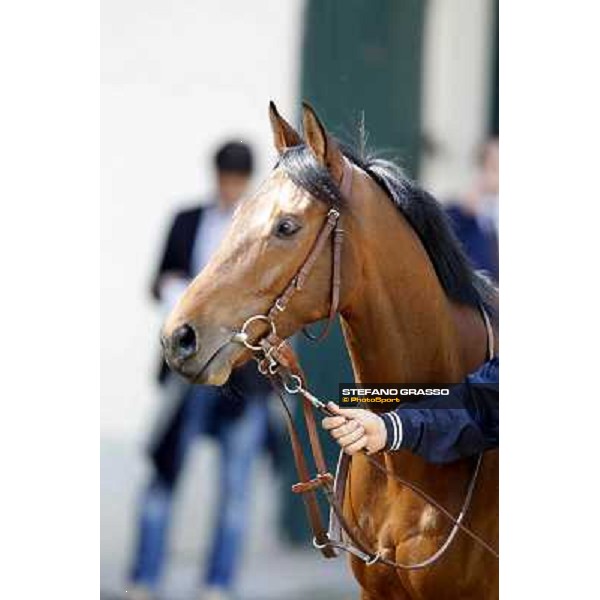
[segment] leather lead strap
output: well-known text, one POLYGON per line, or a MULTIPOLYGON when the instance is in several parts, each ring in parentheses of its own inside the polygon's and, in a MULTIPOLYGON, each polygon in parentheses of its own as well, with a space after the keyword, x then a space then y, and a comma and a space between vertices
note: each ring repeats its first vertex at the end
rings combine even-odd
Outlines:
POLYGON ((290 439, 298 476, 301 482, 291 487, 293 491, 301 494, 305 505, 309 522, 314 538, 319 545, 322 553, 326 558, 333 558, 337 556, 335 549, 330 546, 327 531, 322 520, 316 496, 316 490, 321 484, 311 480, 306 460, 297 429, 294 424, 290 410, 285 400, 284 393, 278 381, 272 376, 272 381, 283 406, 286 423, 290 439))
POLYGON ((328 473, 317 429, 314 413, 310 404, 304 397, 303 399, 303 410, 306 427, 309 436, 309 440, 314 459, 316 469, 319 475, 329 475, 331 478, 331 483, 333 483, 333 477, 328 473))
POLYGON ((492 360, 495 356, 495 344, 494 333, 490 318, 484 306, 480 303, 480 310, 484 324, 486 329, 487 343, 487 361, 492 360))
POLYGON ((306 406, 307 401, 303 399, 303 408, 314 462, 317 469, 317 475, 316 479, 311 479, 309 469, 303 447, 289 408, 285 400, 285 390, 282 384, 291 375, 298 377, 304 383, 305 378, 296 356, 288 343, 274 334, 270 334, 267 338, 261 341, 262 351, 265 356, 272 358, 275 362, 271 363, 269 358, 265 358, 258 363, 262 372, 268 375, 277 393, 284 410, 285 419, 291 444, 299 482, 292 486, 292 491, 302 495, 313 537, 319 545, 323 555, 328 558, 336 557, 338 552, 328 544, 327 531, 322 519, 317 500, 316 491, 319 487, 324 485, 333 486, 333 477, 327 471, 314 416, 310 408, 306 406), (270 369, 271 364, 277 365, 274 371, 270 369))

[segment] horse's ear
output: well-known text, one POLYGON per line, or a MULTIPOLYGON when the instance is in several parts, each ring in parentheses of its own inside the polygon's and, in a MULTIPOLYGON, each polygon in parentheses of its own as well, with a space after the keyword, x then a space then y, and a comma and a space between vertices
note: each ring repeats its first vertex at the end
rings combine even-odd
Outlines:
POLYGON ((269 115, 273 134, 274 144, 279 154, 283 153, 287 148, 299 145, 303 142, 300 136, 292 126, 284 119, 279 114, 273 101, 271 101, 269 105, 269 115))
POLYGON ((329 136, 313 108, 307 103, 303 101, 303 125, 306 144, 311 150, 320 164, 327 168, 336 181, 341 180, 343 169, 343 156, 335 140, 329 136))

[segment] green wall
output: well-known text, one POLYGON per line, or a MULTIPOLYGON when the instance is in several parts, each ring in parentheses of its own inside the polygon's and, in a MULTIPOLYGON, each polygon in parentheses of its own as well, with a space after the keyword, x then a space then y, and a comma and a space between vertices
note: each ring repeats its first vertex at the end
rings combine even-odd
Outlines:
POLYGON ((424 0, 315 0, 307 2, 302 54, 301 97, 312 104, 330 128, 344 139, 352 138, 359 113, 364 110, 370 144, 375 148, 389 151, 403 162, 413 176, 417 174, 420 142, 420 119, 423 28, 426 4, 424 0))

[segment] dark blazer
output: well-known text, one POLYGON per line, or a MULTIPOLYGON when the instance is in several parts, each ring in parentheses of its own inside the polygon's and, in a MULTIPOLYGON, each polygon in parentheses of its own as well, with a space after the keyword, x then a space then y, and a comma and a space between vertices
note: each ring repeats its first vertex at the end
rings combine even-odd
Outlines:
MULTIPOLYGON (((196 207, 177 213, 171 224, 158 267, 154 274, 151 286, 151 294, 155 300, 160 301, 160 283, 162 276, 168 273, 179 274, 189 279, 193 278, 192 267, 193 250, 199 225, 203 214, 203 207, 196 207)), ((170 373, 168 366, 161 356, 157 377, 159 383, 163 385, 170 373)))
POLYGON ((161 277, 166 273, 179 273, 188 278, 193 276, 191 265, 194 244, 203 213, 203 207, 197 207, 177 213, 172 222, 159 265, 152 282, 151 289, 152 296, 157 300, 161 299, 159 287, 161 277))

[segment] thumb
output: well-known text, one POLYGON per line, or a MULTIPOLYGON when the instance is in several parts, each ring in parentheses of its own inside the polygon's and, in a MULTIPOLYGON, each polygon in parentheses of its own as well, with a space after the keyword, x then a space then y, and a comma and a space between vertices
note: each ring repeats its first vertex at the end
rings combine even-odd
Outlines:
POLYGON ((335 402, 331 401, 327 402, 327 407, 333 414, 341 416, 345 416, 345 411, 340 408, 335 402))

